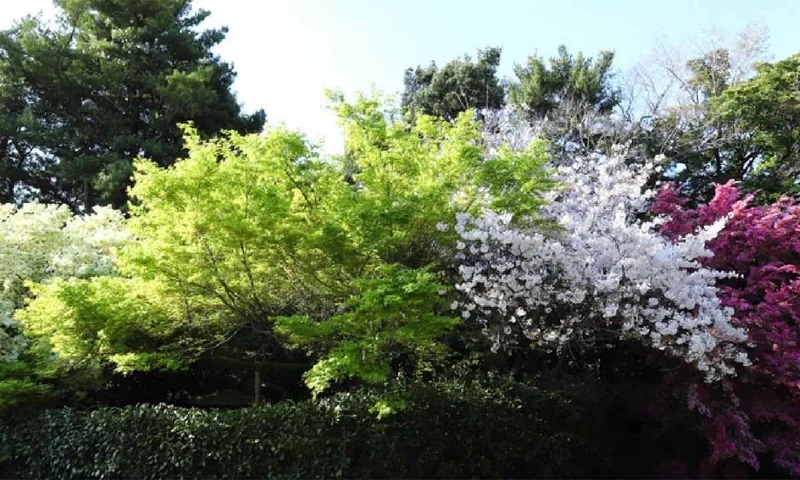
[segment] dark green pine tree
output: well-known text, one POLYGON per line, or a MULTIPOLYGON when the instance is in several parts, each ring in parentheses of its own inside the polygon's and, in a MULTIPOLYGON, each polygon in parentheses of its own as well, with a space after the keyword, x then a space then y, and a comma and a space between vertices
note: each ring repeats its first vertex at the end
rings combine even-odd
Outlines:
POLYGON ((601 51, 597 59, 588 58, 579 52, 575 57, 569 53, 563 44, 558 50, 558 55, 549 59, 549 66, 543 58, 536 55, 530 56, 525 65, 517 65, 514 70, 517 80, 511 83, 509 91, 509 102, 528 111, 532 118, 539 118, 554 110, 565 101, 583 104, 599 113, 608 113, 620 103, 619 93, 611 83, 612 73, 613 52, 601 51))
POLYGON ((244 115, 231 88, 236 75, 231 66, 212 53, 212 48, 223 40, 228 29, 198 29, 210 12, 192 9, 191 0, 53 0, 60 11, 58 22, 50 26, 38 18, 27 17, 0 35, 0 201, 24 201, 31 198, 67 204, 77 209, 103 204, 125 207, 133 159, 142 155, 166 167, 182 156, 183 148, 179 123, 192 122, 203 136, 210 136, 227 129, 245 133, 260 132, 266 119, 262 109, 251 115, 244 115))
POLYGON ((458 114, 471 108, 479 109, 486 108, 495 109, 503 107, 505 92, 497 76, 501 53, 500 48, 488 48, 484 50, 479 50, 475 62, 468 56, 450 61, 440 69, 433 63, 427 67, 418 66, 414 69, 410 68, 406 70, 404 80, 404 92, 402 98, 402 103, 404 110, 413 114, 422 113, 451 120, 455 119, 458 114))

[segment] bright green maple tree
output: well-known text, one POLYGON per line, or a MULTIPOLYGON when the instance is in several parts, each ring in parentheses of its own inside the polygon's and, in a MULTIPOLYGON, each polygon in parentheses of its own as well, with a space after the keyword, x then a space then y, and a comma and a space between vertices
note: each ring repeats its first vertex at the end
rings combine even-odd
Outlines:
POLYGON ((232 131, 214 140, 202 140, 195 128, 185 127, 188 157, 165 169, 148 160, 137 160, 126 227, 136 239, 119 250, 116 278, 55 282, 35 292, 39 295, 18 317, 60 345, 59 353, 76 361, 96 354, 121 369, 173 368, 209 352, 223 351, 237 334, 257 337, 259 347, 227 351, 256 368, 291 359, 290 351, 297 347, 319 360, 304 376, 314 394, 341 380, 356 378, 369 383, 382 383, 396 370, 398 359, 435 359, 446 350, 441 337, 460 323, 449 308, 448 288, 455 234, 447 227, 461 211, 475 214, 485 207, 505 208, 525 218, 534 218, 544 190, 553 187, 544 168, 546 156, 540 144, 521 151, 505 150, 493 159, 485 157, 479 125, 469 110, 452 122, 419 115, 413 124, 373 95, 347 104, 340 95, 332 96, 346 136, 346 154, 322 159, 302 135, 277 127, 262 135, 241 135, 232 131), (511 202, 501 196, 522 186, 526 194, 511 202))

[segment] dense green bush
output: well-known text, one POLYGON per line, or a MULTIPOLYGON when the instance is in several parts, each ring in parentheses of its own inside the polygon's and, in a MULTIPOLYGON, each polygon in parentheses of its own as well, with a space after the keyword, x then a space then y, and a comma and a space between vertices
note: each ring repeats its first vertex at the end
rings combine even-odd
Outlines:
POLYGON ((237 410, 204 410, 152 405, 82 411, 66 409, 49 411, 36 418, 0 427, 0 458, 5 458, 3 474, 15 478, 223 478, 528 477, 599 476, 614 445, 602 439, 607 433, 590 396, 576 391, 556 391, 499 380, 487 381, 440 381, 432 384, 412 383, 401 388, 406 408, 379 420, 372 407, 381 394, 367 391, 340 394, 314 402, 286 402, 237 410))

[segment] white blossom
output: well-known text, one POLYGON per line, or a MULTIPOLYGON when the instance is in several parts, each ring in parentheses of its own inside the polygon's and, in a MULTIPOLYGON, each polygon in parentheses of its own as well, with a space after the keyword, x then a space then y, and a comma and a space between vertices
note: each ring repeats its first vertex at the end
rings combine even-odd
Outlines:
POLYGON ((9 204, 0 204, 0 360, 14 360, 26 343, 26 339, 19 331, 19 327, 13 319, 15 309, 21 307, 27 294, 25 282, 45 282, 52 277, 85 277, 112 273, 114 266, 112 250, 128 240, 129 235, 122 227, 123 216, 111 208, 97 208, 94 214, 83 217, 75 217, 66 206, 47 205, 33 202, 18 208, 9 204))
POLYGON ((483 125, 483 141, 485 150, 489 158, 496 156, 502 147, 507 147, 513 151, 524 150, 535 139, 540 137, 541 131, 541 125, 533 125, 526 120, 526 117, 510 105, 498 110, 488 109, 482 109, 483 125))
POLYGON ((734 364, 750 364, 739 344, 746 340, 746 331, 732 326, 732 309, 722 307, 717 297, 716 280, 729 275, 702 267, 697 259, 711 255, 704 245, 724 227, 723 219, 676 244, 667 241, 654 231, 655 222, 642 222, 637 217, 652 196, 652 191, 641 192, 655 165, 627 166, 621 150, 608 157, 599 155, 576 159, 567 166, 558 168, 558 178, 566 188, 552 193, 542 215, 556 221, 564 229, 550 234, 515 227, 509 215, 486 211, 479 219, 460 214, 455 229, 469 253, 460 257, 458 290, 463 294, 462 312, 483 326, 487 335, 500 345, 515 342, 516 335, 521 333, 542 347, 562 348, 567 342, 590 342, 598 331, 616 331, 620 336, 639 339, 657 349, 664 350, 693 364, 711 381, 735 373, 734 364))

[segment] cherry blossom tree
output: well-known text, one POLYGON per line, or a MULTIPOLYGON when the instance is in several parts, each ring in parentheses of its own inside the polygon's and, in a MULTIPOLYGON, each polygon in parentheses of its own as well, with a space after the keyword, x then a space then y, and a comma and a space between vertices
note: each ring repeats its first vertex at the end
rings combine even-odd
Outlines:
POLYGON ((655 348, 666 351, 695 366, 710 381, 736 374, 736 366, 750 365, 741 344, 746 338, 746 331, 731 324, 733 309, 720 304, 716 282, 729 274, 702 266, 701 260, 711 254, 704 245, 724 227, 724 218, 673 244, 655 230, 659 222, 642 222, 636 215, 645 209, 654 192, 641 192, 656 166, 653 162, 641 167, 626 164, 622 149, 610 157, 598 155, 575 159, 571 165, 559 167, 557 177, 564 187, 550 196, 550 204, 543 209, 543 216, 559 226, 551 232, 516 225, 511 215, 488 211, 476 218, 463 214, 458 217, 456 230, 460 237, 460 282, 456 287, 464 296, 451 307, 460 311, 463 318, 478 321, 497 348, 514 343, 521 333, 541 348, 561 349, 584 346, 595 347, 605 335, 638 339, 655 348))

